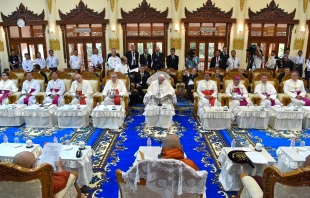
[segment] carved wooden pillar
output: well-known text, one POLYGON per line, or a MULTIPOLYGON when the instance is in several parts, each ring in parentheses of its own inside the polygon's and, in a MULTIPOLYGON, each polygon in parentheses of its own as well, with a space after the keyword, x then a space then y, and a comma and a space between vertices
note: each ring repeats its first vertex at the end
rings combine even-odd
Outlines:
MULTIPOLYGON (((170 24, 166 23, 164 25, 164 32, 165 30, 164 35, 164 44, 163 48, 165 51, 163 52, 165 57, 167 57, 168 51, 168 31, 169 25, 170 24)), ((165 63, 164 64, 165 66, 165 63)))
POLYGON ((185 35, 185 41, 184 56, 185 59, 184 62, 186 61, 187 53, 188 50, 190 50, 186 48, 189 46, 188 31, 188 29, 189 23, 184 23, 185 35))
MULTIPOLYGON (((307 58, 310 57, 310 19, 309 22, 307 20, 308 24, 308 40, 307 49, 306 56, 307 58)), ((310 87, 310 82, 309 85, 310 87)))
POLYGON ((127 51, 126 45, 127 41, 127 35, 126 37, 127 32, 127 28, 125 27, 127 27, 125 23, 122 23, 121 26, 122 26, 123 40, 123 51, 125 55, 127 51))
POLYGON ((9 48, 10 45, 8 35, 9 37, 7 29, 8 27, 7 26, 3 26, 4 34, 5 34, 6 46, 8 55, 10 55, 10 46, 9 48))
MULTIPOLYGON (((43 43, 44 57, 47 57, 47 49, 46 42, 43 43)), ((45 41, 46 39, 46 25, 43 25, 42 27, 43 33, 43 37, 45 41)))
POLYGON ((289 27, 288 36, 288 41, 287 46, 289 49, 291 45, 292 31, 294 27, 294 24, 289 24, 288 27, 289 27))
MULTIPOLYGON (((103 59, 104 57, 107 63, 106 54, 107 54, 106 51, 106 36, 105 38, 106 32, 106 24, 102 24, 103 29, 103 33, 104 37, 103 37, 102 52, 103 53, 102 55, 103 59)), ((105 68, 104 64, 102 68, 103 70, 103 74, 105 74, 105 68)))
POLYGON ((230 37, 231 33, 232 25, 233 24, 229 23, 226 25, 226 31, 227 35, 226 33, 227 37, 226 35, 227 49, 228 53, 230 50, 230 37))
POLYGON ((66 63, 67 56, 66 55, 66 50, 67 52, 66 47, 66 35, 65 37, 66 33, 66 27, 65 29, 66 26, 65 25, 61 25, 60 27, 62 34, 62 39, 63 43, 62 41, 63 47, 64 62, 66 63))

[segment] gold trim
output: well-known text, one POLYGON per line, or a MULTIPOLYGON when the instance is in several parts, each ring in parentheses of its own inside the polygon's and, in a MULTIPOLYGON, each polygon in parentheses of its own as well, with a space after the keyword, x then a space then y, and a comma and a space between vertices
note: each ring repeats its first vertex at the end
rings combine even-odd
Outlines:
POLYGON ((54 0, 47 0, 48 8, 50 15, 52 11, 52 1, 54 0))
POLYGON ((110 49, 114 48, 118 50, 119 50, 120 47, 118 46, 120 46, 119 41, 119 39, 118 38, 114 39, 113 38, 109 39, 109 45, 110 49))
POLYGON ((171 48, 175 48, 177 50, 181 49, 181 40, 182 42, 181 38, 170 38, 170 46, 171 48))
POLYGON ((50 49, 52 50, 59 51, 60 49, 60 43, 58 39, 50 39, 49 41, 50 45, 50 49))
POLYGON ((244 39, 242 38, 235 38, 233 41, 233 49, 238 50, 243 50, 244 44, 244 39))
POLYGON ((114 12, 115 5, 115 1, 117 0, 110 0, 110 4, 112 12, 114 12))
POLYGON ((180 0, 174 0, 175 6, 175 10, 178 11, 179 3, 180 0))
POLYGON ((308 0, 303 0, 303 8, 304 14, 306 12, 308 4, 308 0))
POLYGON ((240 0, 240 10, 243 11, 244 5, 246 0, 240 0))
POLYGON ((0 51, 2 51, 3 53, 4 49, 4 45, 3 41, 0 41, 0 51))
POLYGON ((302 50, 304 46, 304 39, 302 38, 296 38, 294 42, 294 50, 302 50))

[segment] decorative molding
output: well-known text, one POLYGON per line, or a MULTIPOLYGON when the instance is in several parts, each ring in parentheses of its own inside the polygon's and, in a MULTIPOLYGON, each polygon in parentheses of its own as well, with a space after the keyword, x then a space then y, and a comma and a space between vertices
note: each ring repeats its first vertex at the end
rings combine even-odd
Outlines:
POLYGON ((49 41, 50 45, 50 49, 52 50, 59 51, 60 49, 60 43, 58 39, 50 39, 49 41))
POLYGON ((115 39, 111 38, 109 40, 109 45, 110 49, 114 48, 118 50, 120 49, 120 43, 118 38, 115 39))
POLYGON ((175 6, 175 11, 177 12, 178 11, 179 3, 180 0, 174 0, 175 6))
POLYGON ((296 38, 294 42, 294 50, 303 50, 304 43, 304 39, 302 38, 296 38))
POLYGON ((175 48, 176 50, 180 50, 181 48, 181 46, 182 42, 180 41, 182 41, 181 38, 170 38, 170 48, 175 48))
POLYGON ((303 9, 304 13, 305 13, 307 9, 308 3, 309 0, 303 0, 303 9))
POLYGON ((112 12, 114 12, 115 2, 117 0, 110 0, 110 4, 112 12))
POLYGON ((243 50, 244 44, 244 39, 242 38, 235 38, 233 41, 233 49, 236 50, 243 50))
POLYGON ((54 0, 47 0, 48 8, 50 15, 52 11, 52 1, 54 0))
POLYGON ((0 41, 0 52, 3 52, 4 50, 4 45, 3 41, 0 41))
POLYGON ((243 11, 244 5, 246 0, 240 0, 240 10, 243 11))

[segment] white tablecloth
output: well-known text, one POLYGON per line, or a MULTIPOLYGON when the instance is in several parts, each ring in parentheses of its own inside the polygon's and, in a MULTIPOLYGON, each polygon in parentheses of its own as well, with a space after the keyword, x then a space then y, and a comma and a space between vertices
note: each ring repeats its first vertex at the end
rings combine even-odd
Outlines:
POLYGON ((301 109, 303 112, 304 110, 304 117, 302 123, 302 127, 305 129, 310 129, 310 107, 306 106, 302 106, 301 109))
POLYGON ((222 110, 222 108, 218 111, 216 107, 209 107, 205 106, 199 111, 201 111, 200 116, 201 125, 202 125, 204 130, 213 130, 230 129, 231 127, 231 119, 234 118, 234 114, 229 110, 225 111, 222 110))
MULTIPOLYGON (((257 175, 259 176, 263 176, 263 172, 266 167, 269 166, 273 165, 277 162, 276 161, 264 148, 261 153, 259 152, 264 159, 268 162, 268 166, 267 164, 254 164, 255 168, 253 169, 250 165, 246 164, 240 164, 232 162, 229 158, 227 154, 233 149, 229 147, 224 147, 221 152, 219 156, 218 160, 221 164, 221 172, 219 178, 219 180, 223 186, 226 192, 227 191, 238 191, 241 189, 242 185, 240 178, 241 173, 245 173, 249 175, 249 176, 253 176, 257 175)), ((241 150, 241 148, 236 148, 233 150, 241 150)), ((253 147, 250 151, 254 151, 253 147)))
POLYGON ((59 128, 80 128, 87 127, 89 124, 90 108, 86 105, 80 105, 80 109, 77 109, 77 105, 65 105, 57 109, 56 115, 58 119, 58 124, 59 128), (71 106, 72 108, 72 109, 70 108, 71 106))
MULTIPOLYGON (((37 159, 42 153, 42 149, 39 144, 33 144, 33 147, 31 148, 26 148, 26 144, 21 144, 21 146, 15 148, 16 144, 14 143, 3 143, 1 144, 0 145, 0 162, 3 162, 12 163, 13 159, 15 155, 21 152, 26 151, 32 152, 35 156, 37 159)), ((10 140, 8 141, 12 141, 14 140, 10 140)))
POLYGON ((92 111, 93 122, 93 126, 97 128, 99 128, 106 129, 104 128, 113 129, 117 129, 123 126, 125 117, 125 110, 123 109, 121 105, 116 106, 116 110, 112 110, 112 106, 114 105, 109 105, 105 107, 102 105, 101 105, 97 107, 92 111), (103 109, 106 108, 108 109, 103 109))
POLYGON ((173 105, 168 104, 166 105, 166 109, 164 109, 164 106, 156 106, 150 105, 148 104, 145 108, 145 110, 143 114, 145 117, 146 126, 148 127, 152 127, 157 126, 155 127, 169 128, 173 123, 172 118, 175 114, 175 111, 173 105))
POLYGON ((57 106, 55 105, 51 105, 46 109, 43 107, 38 107, 37 105, 33 105, 25 108, 23 114, 22 112, 23 117, 24 115, 26 126, 29 127, 50 128, 55 126, 57 123, 57 118, 55 114, 57 110, 57 106))
POLYGON ((304 112, 303 111, 299 109, 298 111, 291 110, 287 111, 286 108, 287 107, 282 108, 276 107, 270 107, 271 115, 269 123, 272 128, 278 130, 302 130, 302 121, 304 116, 304 112))
POLYGON ((91 155, 92 157, 92 150, 90 146, 86 146, 85 150, 82 150, 82 157, 80 158, 76 158, 76 151, 77 153, 79 147, 77 145, 73 145, 73 149, 69 150, 65 150, 63 145, 60 155, 65 170, 71 172, 77 172, 78 174, 77 184, 80 188, 84 186, 85 185, 87 186, 91 181, 93 173, 91 155))
POLYGON ((15 104, 15 109, 12 109, 12 105, 0 105, 0 126, 19 126, 25 123, 24 117, 22 115, 23 110, 27 107, 26 105, 22 104, 15 104))
POLYGON ((133 165, 137 164, 138 162, 142 160, 139 150, 140 151, 144 154, 144 159, 158 159, 158 156, 161 152, 161 147, 157 146, 153 146, 149 147, 145 146, 140 146, 138 151, 136 152, 134 156, 136 157, 135 161, 133 165))
MULTIPOLYGON (((279 147, 276 152, 278 157, 278 169, 282 172, 289 172, 299 168, 301 168, 303 167, 305 162, 305 158, 302 155, 298 154, 302 151, 297 150, 301 147, 279 147)), ((310 148, 306 147, 304 148, 308 148, 309 151, 310 149, 310 148)))
POLYGON ((260 110, 260 107, 254 107, 240 106, 235 109, 235 113, 237 116, 237 123, 239 127, 240 128, 244 128, 249 129, 247 128, 263 129, 267 129, 268 127, 269 120, 270 116, 270 111, 266 109, 263 111, 260 110))

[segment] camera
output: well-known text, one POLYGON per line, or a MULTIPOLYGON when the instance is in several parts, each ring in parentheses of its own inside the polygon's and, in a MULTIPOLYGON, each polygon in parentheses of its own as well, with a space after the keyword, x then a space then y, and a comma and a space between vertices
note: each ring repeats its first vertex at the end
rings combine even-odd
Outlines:
POLYGON ((250 45, 246 51, 250 53, 251 56, 255 55, 257 50, 256 47, 256 45, 250 45))
POLYGON ((195 56, 196 50, 195 49, 191 49, 188 53, 189 58, 190 57, 194 57, 195 56))

